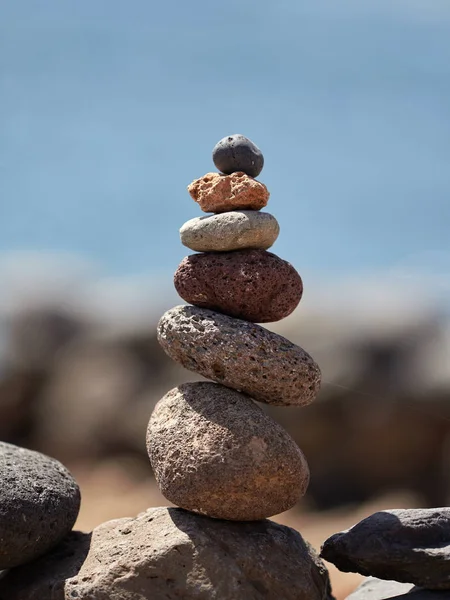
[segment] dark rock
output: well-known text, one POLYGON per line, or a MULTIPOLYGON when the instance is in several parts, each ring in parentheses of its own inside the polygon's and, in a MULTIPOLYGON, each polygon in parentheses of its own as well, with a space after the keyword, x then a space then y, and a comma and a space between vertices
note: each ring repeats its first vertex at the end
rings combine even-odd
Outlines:
POLYGON ((167 600, 176 599, 215 600, 332 600, 328 575, 325 567, 295 530, 267 521, 252 523, 231 523, 207 518, 178 509, 153 508, 135 518, 112 520, 93 530, 89 551, 86 556, 87 535, 73 534, 65 546, 74 553, 73 563, 68 562, 66 554, 54 552, 33 564, 30 570, 23 568, 13 570, 0 583, 0 600, 167 600))
POLYGON ((59 462, 42 454, 0 442, 0 569, 8 569, 28 562, 42 555, 58 543, 72 528, 77 518, 80 505, 80 492, 78 486, 66 468, 59 462))
POLYGON ((420 600, 450 600, 450 592, 444 591, 433 591, 417 587, 412 584, 393 581, 387 581, 369 577, 345 600, 383 600, 387 599, 420 600))
POLYGON ((303 453, 281 426, 269 417, 248 396, 212 382, 195 382, 181 385, 167 393, 157 404, 150 420, 147 435, 148 453, 161 491, 166 498, 178 506, 216 518, 243 521, 259 520, 281 513, 295 505, 305 493, 309 480, 309 469, 303 453))
MULTIPOLYGON (((0 582, 0 600, 71 600, 78 597, 65 592, 66 582, 77 576, 88 554, 91 542, 91 534, 72 531, 56 546, 43 556, 28 564, 17 567, 7 572, 0 582)), ((95 600, 102 597, 95 596, 95 600)))
POLYGON ((191 306, 178 306, 166 312, 160 319, 157 330, 159 342, 168 355, 188 369, 224 385, 244 392, 256 400, 270 404, 283 406, 290 405, 307 405, 315 399, 320 387, 321 374, 318 366, 306 352, 286 339, 255 324, 223 315, 213 311, 191 306))
POLYGON ((303 288, 301 277, 290 263, 269 252, 259 249, 247 249, 231 252, 210 252, 190 255, 181 262, 174 276, 175 287, 180 296, 188 303, 213 310, 248 321, 262 323, 278 321, 288 316, 297 306, 302 296, 303 288))
POLYGON ((450 508, 436 508, 434 509, 402 509, 378 512, 363 520, 347 531, 332 535, 323 545, 321 556, 345 572, 355 572, 384 579, 410 583, 430 589, 450 589, 450 508))
POLYGON ((241 171, 252 177, 257 177, 263 169, 264 163, 264 158, 261 151, 251 140, 240 134, 236 134, 222 138, 214 147, 212 155, 215 166, 224 174, 230 174, 234 172, 241 171))

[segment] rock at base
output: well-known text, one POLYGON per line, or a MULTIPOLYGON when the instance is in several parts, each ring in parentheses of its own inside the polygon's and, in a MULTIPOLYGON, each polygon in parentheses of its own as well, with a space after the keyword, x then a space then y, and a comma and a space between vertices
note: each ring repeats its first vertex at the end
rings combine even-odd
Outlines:
POLYGON ((195 382, 184 384, 168 392, 157 404, 150 420, 147 435, 147 447, 158 484, 164 496, 177 506, 216 518, 240 521, 259 520, 284 512, 296 504, 305 493, 309 480, 309 469, 303 453, 281 426, 263 412, 248 396, 212 382, 195 382))
POLYGON ((321 555, 324 559, 334 564, 341 570, 347 572, 356 572, 384 579, 414 584, 429 589, 450 589, 450 508, 436 508, 432 509, 401 509, 378 512, 361 521, 349 530, 334 535, 324 542, 321 555))
POLYGON ((369 577, 349 596, 345 600, 385 600, 389 599, 394 600, 450 600, 450 592, 444 591, 432 591, 416 587, 412 584, 393 581, 387 581, 369 577))
POLYGON ((89 541, 88 534, 72 534, 66 541, 63 550, 59 547, 33 564, 30 569, 20 567, 9 572, 0 583, 0 600, 127 600, 252 600, 332 600, 328 574, 324 565, 299 534, 293 529, 267 521, 252 523, 233 523, 218 521, 173 508, 153 508, 135 518, 110 521, 93 530, 88 553, 86 545, 89 541), (68 555, 71 551, 74 555, 72 566, 68 555), (80 560, 85 555, 84 561, 80 567, 80 560))
POLYGON ((8 569, 31 561, 42 555, 58 543, 72 528, 78 515, 80 504, 80 492, 77 484, 69 472, 60 462, 43 454, 0 441, 0 569, 8 569))

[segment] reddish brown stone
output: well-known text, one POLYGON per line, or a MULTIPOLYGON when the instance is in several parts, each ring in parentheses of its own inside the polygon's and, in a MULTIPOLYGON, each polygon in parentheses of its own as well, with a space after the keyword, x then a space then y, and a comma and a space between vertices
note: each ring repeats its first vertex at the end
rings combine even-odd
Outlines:
POLYGON ((180 264, 174 276, 174 283, 178 293, 188 303, 252 322, 264 323, 278 321, 288 316, 296 307, 301 299, 303 288, 300 276, 290 263, 267 251, 256 249, 248 249, 239 251, 215 253, 201 253, 188 256, 180 264))
POLYGON ((217 173, 208 173, 200 179, 195 180, 188 186, 188 190, 192 198, 199 204, 201 209, 205 212, 219 213, 241 209, 258 210, 266 206, 270 195, 265 185, 242 172, 236 172, 229 175, 225 175, 217 173))

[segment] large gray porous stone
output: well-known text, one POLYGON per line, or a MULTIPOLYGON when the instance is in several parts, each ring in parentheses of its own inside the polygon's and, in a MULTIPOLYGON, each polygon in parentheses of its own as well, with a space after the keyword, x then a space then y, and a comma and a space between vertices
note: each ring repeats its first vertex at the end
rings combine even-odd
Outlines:
POLYGON ((315 398, 320 388, 321 374, 318 366, 308 353, 285 338, 258 325, 224 315, 210 310, 192 306, 177 306, 164 314, 160 319, 157 330, 158 340, 168 356, 186 368, 207 378, 247 394, 256 400, 270 404, 283 406, 294 405, 300 406, 310 404, 315 398))
POLYGON ((77 484, 67 469, 56 460, 37 452, 0 442, 0 569, 8 569, 35 559, 57 544, 72 528, 78 515, 80 504, 80 492, 77 484))
POLYGON ((400 509, 378 512, 366 518, 347 531, 335 534, 325 541, 320 555, 328 561, 333 563, 342 571, 350 571, 385 579, 414 584, 429 589, 450 589, 450 508, 436 508, 432 509, 400 509))
POLYGON ((152 508, 135 518, 114 520, 97 527, 91 534, 71 534, 64 544, 26 568, 22 567, 12 570, 0 582, 0 600, 173 600, 177 599, 194 600, 332 600, 328 574, 325 567, 296 530, 267 521, 252 523, 236 523, 219 521, 174 508, 152 508))
POLYGON ((170 391, 158 402, 150 419, 147 435, 147 446, 152 466, 161 491, 166 498, 178 506, 216 518, 243 521, 263 519, 285 511, 297 503, 306 490, 309 480, 309 469, 303 453, 281 426, 268 416, 248 397, 233 390, 211 382, 185 383, 170 391))

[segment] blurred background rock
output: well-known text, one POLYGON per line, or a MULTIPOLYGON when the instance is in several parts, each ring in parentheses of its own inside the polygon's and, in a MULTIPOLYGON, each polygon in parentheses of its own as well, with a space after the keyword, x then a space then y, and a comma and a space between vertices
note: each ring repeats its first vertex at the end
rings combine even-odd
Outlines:
MULTIPOLYGON (((437 302, 423 296, 413 286, 380 279, 353 284, 341 282, 338 303, 330 289, 311 283, 303 301, 291 317, 269 326, 308 350, 322 366, 323 384, 319 399, 306 409, 263 407, 288 430, 307 455, 311 470, 311 482, 305 504, 308 508, 325 509, 366 501, 382 493, 405 490, 416 494, 427 507, 449 502, 450 424, 450 330, 448 317, 437 302)), ((156 341, 156 322, 162 311, 179 302, 169 285, 128 289, 128 319, 126 302, 108 298, 109 314, 95 309, 106 292, 100 279, 90 278, 68 287, 54 266, 47 269, 45 281, 30 282, 34 289, 20 287, 3 313, 0 394, 0 439, 39 450, 62 460, 66 465, 129 458, 151 476, 144 442, 147 423, 155 403, 175 384, 200 378, 171 362, 156 341), (147 310, 136 310, 138 303, 147 310)))

